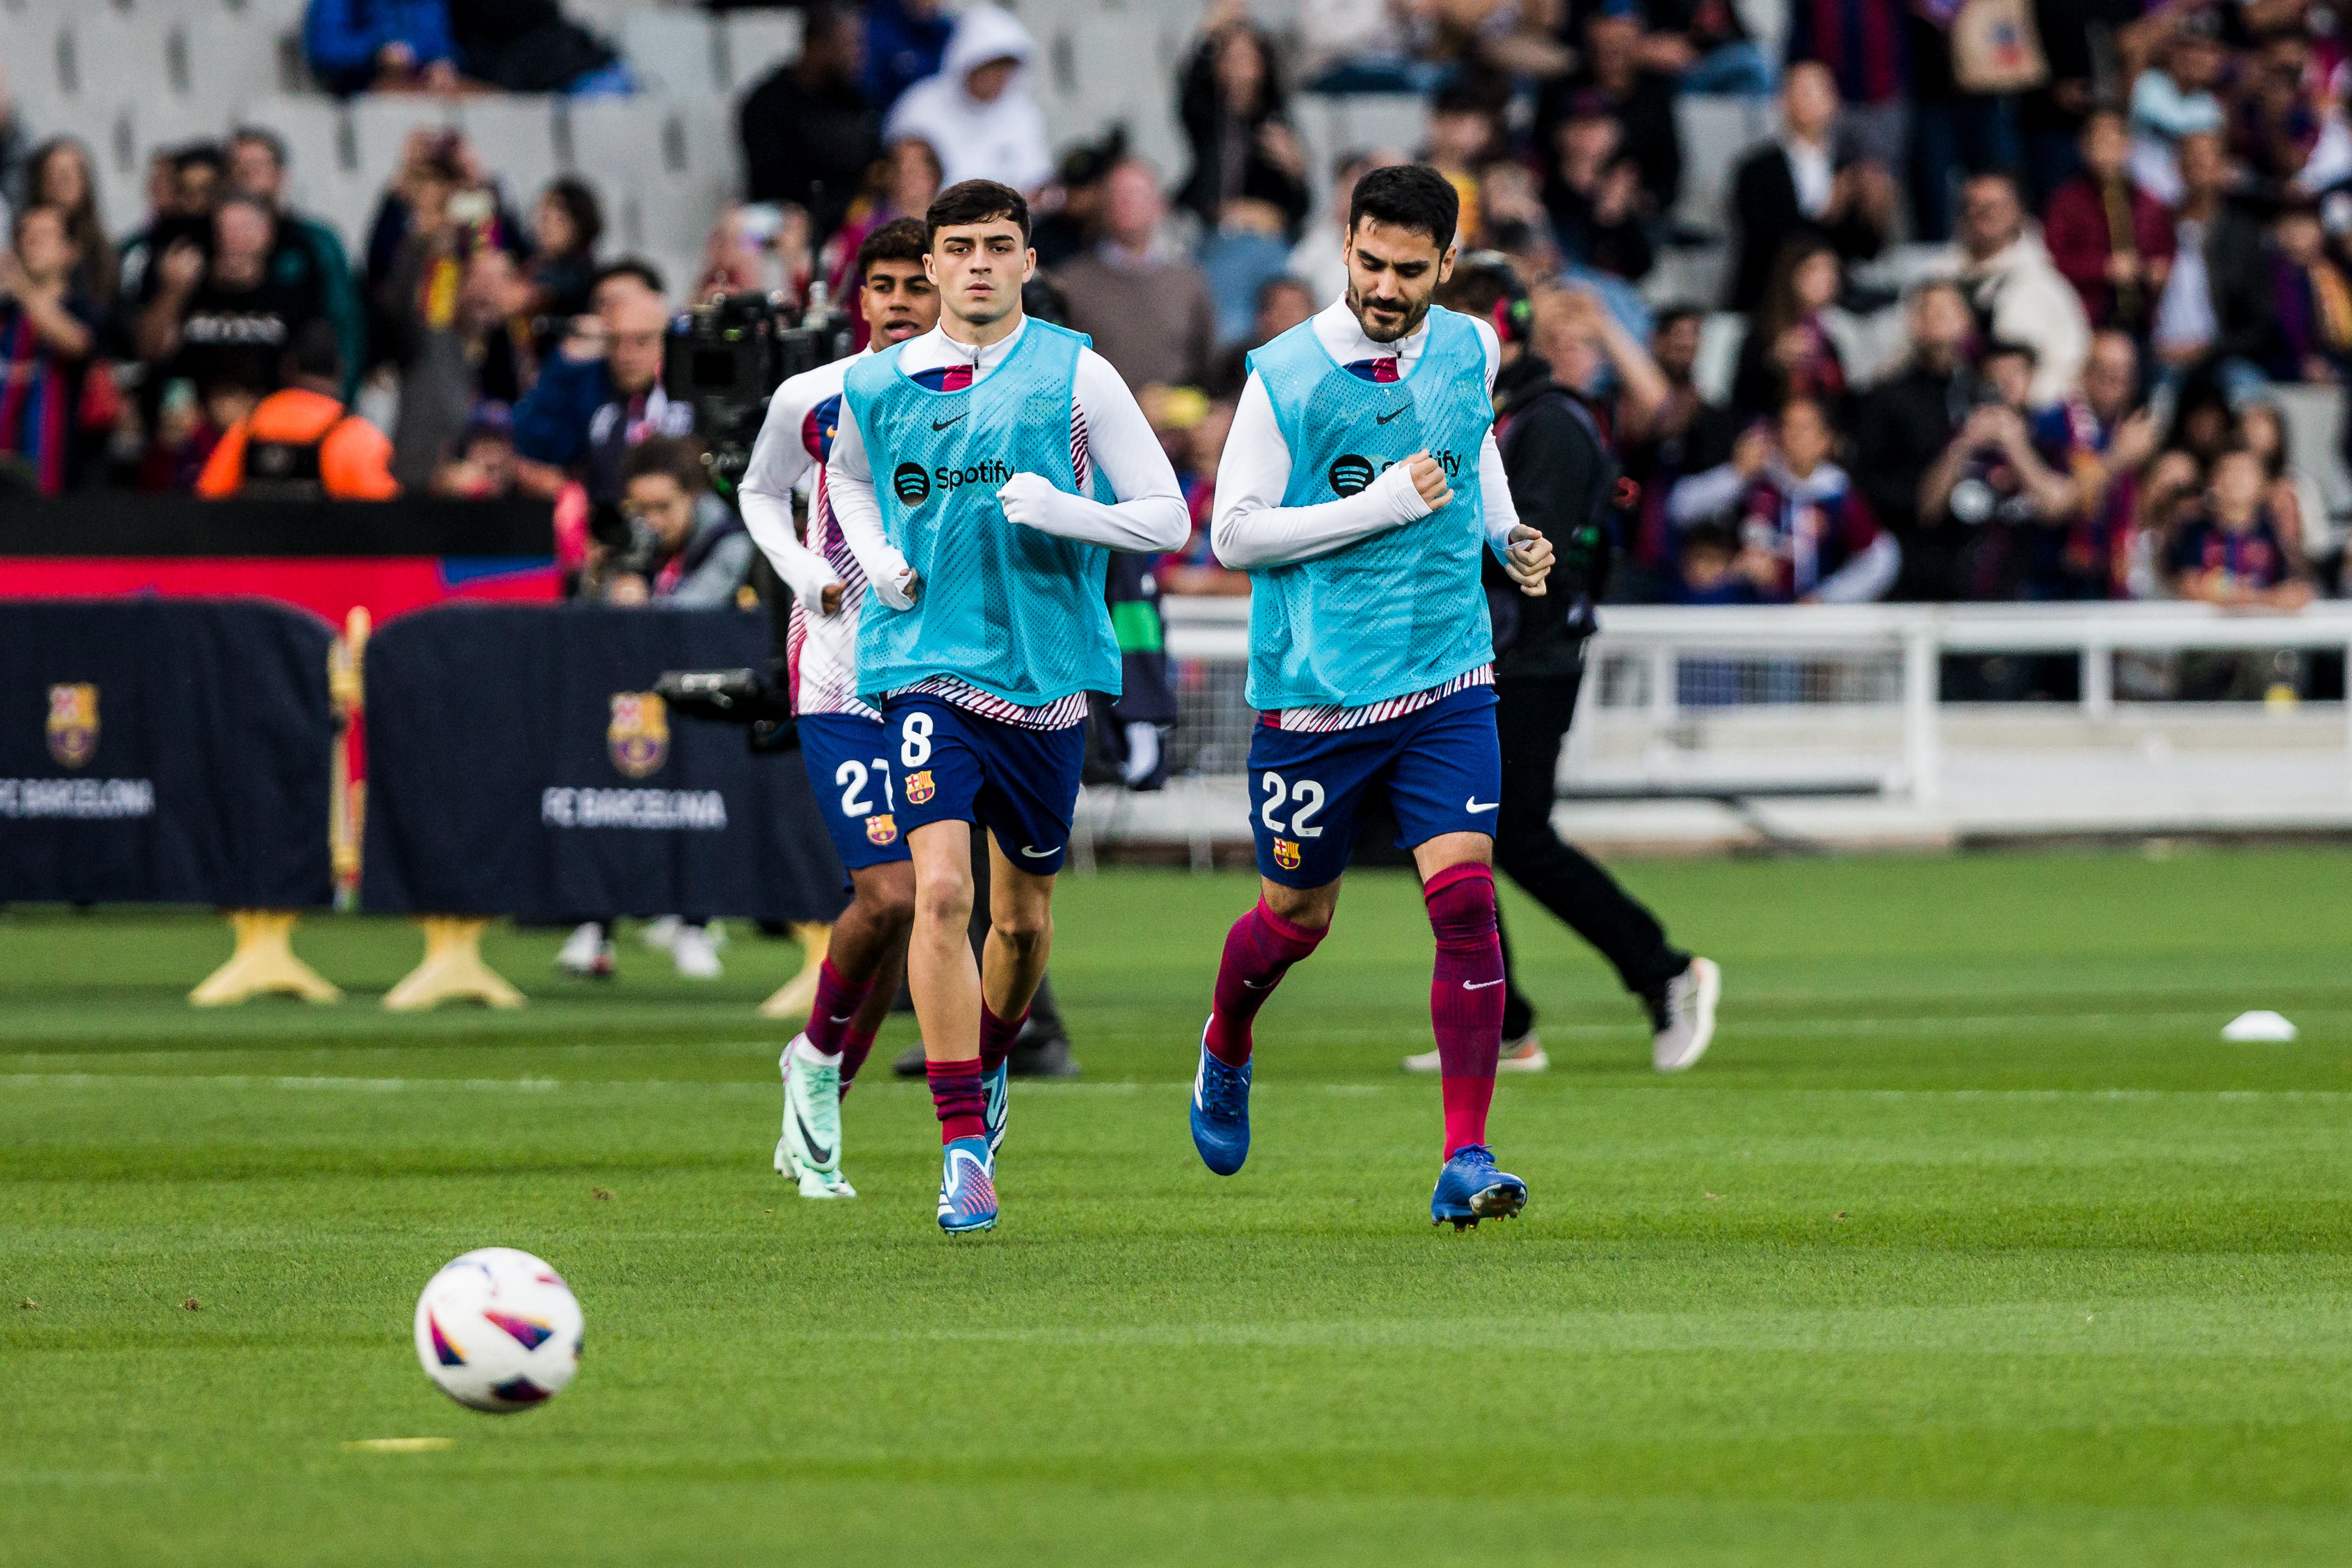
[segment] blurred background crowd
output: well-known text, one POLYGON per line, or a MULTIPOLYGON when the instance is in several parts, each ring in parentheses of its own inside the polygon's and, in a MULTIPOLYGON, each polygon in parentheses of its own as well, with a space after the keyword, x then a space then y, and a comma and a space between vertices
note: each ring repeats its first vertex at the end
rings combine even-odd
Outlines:
MULTIPOLYGON (((1154 7, 897 0, 719 15, 625 5, 570 16, 552 0, 318 0, 225 54, 203 10, 58 17, 30 0, 0 27, 0 181, 10 245, 0 259, 0 488, 226 494, 255 471, 251 451, 313 450, 328 494, 552 498, 561 519, 621 504, 628 474, 696 476, 662 440, 691 437, 691 411, 660 390, 662 339, 677 310, 730 290, 840 301, 862 237, 959 179, 987 175, 1034 194, 1045 300, 1135 385, 1194 499, 1194 542, 1150 567, 1165 593, 1245 594, 1207 547, 1210 493, 1249 350, 1340 296, 1342 219, 1353 180, 1381 163, 1425 160, 1461 191, 1464 248, 1500 253, 1531 290, 1530 356, 1586 398, 1619 461, 1617 598, 1654 603, 2189 597, 2283 607, 2343 591, 2343 380, 2352 361, 2352 156, 2345 17, 2335 0, 1315 0, 1154 7), (107 41, 163 38, 153 92, 107 41), (200 104, 205 134, 172 135, 172 95, 200 104)), ((664 535, 673 580, 709 504, 695 497, 664 535)))

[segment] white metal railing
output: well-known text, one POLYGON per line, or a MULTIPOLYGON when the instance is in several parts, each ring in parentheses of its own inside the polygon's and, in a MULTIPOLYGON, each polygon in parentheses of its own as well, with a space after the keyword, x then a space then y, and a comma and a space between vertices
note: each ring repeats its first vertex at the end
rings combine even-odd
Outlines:
MULTIPOLYGON (((1898 660, 1903 786, 1916 804, 1932 805, 1938 799, 1942 740, 1941 659, 1948 654, 2074 653, 2081 661, 2080 706, 2084 718, 2101 722, 2115 715, 2114 658, 2118 652, 2343 650, 2352 668, 2352 601, 2319 601, 2296 613, 2225 611, 2201 603, 2140 603, 1733 606, 1611 606, 1603 609, 1590 667, 1615 655, 1647 660, 1646 697, 1651 721, 1664 726, 1678 718, 1681 661, 1729 656, 1786 659, 1874 656, 1898 660)), ((1247 660, 1247 599, 1171 598, 1163 601, 1171 655, 1180 661, 1226 667, 1247 660)), ((2352 750, 2352 702, 2346 703, 2347 747, 2352 750)))

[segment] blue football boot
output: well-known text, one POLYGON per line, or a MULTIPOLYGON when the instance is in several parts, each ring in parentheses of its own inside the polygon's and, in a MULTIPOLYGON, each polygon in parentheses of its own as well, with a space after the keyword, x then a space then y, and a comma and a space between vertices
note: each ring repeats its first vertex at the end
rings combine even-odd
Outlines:
POLYGON ((1208 1051, 1204 1033, 1190 1112, 1191 1128, 1196 1147, 1206 1166, 1213 1173, 1224 1176, 1236 1173, 1245 1162, 1251 1142, 1248 1113, 1252 1070, 1248 1063, 1237 1068, 1225 1063, 1208 1051))
POLYGON ((984 1097, 983 1118, 989 1152, 992 1159, 1004 1140, 1009 1110, 1009 1059, 982 1076, 984 1097))
POLYGON ((1485 1145, 1474 1144, 1459 1148, 1443 1167, 1431 1200, 1433 1225, 1451 1221, 1457 1231, 1473 1226, 1482 1218, 1507 1218, 1518 1215, 1528 1201, 1528 1187, 1518 1177, 1497 1171, 1491 1152, 1485 1145))
POLYGON ((937 1219, 943 1231, 954 1235, 993 1228, 998 1217, 998 1203, 992 1181, 992 1161, 984 1138, 970 1137, 950 1141, 943 1149, 943 1170, 937 1219))

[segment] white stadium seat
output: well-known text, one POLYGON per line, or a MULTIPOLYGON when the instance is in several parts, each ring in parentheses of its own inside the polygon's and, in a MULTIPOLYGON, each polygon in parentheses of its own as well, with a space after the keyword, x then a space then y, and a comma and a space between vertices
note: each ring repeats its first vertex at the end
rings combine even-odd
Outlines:
POLYGON ((556 100, 551 96, 513 95, 469 99, 460 101, 458 121, 486 168, 496 174, 508 197, 526 222, 539 192, 560 172, 553 129, 556 100))
POLYGON ((409 132, 419 128, 457 128, 457 115, 454 106, 434 98, 404 95, 378 95, 358 97, 350 101, 349 111, 357 167, 381 185, 399 169, 409 132))
POLYGON ((625 58, 652 91, 675 97, 695 97, 721 93, 725 89, 718 75, 718 52, 713 22, 698 12, 666 10, 635 11, 625 17, 619 40, 625 58))
POLYGON ((755 9, 731 12, 721 20, 719 32, 727 89, 738 98, 780 65, 797 60, 803 47, 803 18, 800 11, 755 9))
POLYGON ((1682 192, 1674 216, 1691 227, 1721 233, 1728 227, 1727 205, 1736 163, 1768 133, 1768 109, 1765 101, 1728 96, 1685 95, 1675 100, 1675 110, 1684 155, 1682 192))

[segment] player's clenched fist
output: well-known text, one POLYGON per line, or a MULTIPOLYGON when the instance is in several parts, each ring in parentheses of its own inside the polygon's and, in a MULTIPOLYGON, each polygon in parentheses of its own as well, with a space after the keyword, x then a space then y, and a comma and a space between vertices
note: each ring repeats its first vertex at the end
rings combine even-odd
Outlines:
POLYGON ((1452 499, 1453 494, 1444 467, 1425 450, 1415 454, 1405 461, 1414 488, 1429 511, 1433 512, 1444 507, 1452 499))
POLYGON ((1060 493, 1050 481, 1039 475, 1024 471, 1016 473, 996 492, 1006 519, 1015 524, 1034 528, 1042 526, 1054 497, 1060 493))
POLYGON ((1534 528, 1522 524, 1513 527, 1504 564, 1507 574, 1528 596, 1543 596, 1547 592, 1546 580, 1553 564, 1554 550, 1549 539, 1534 528))

